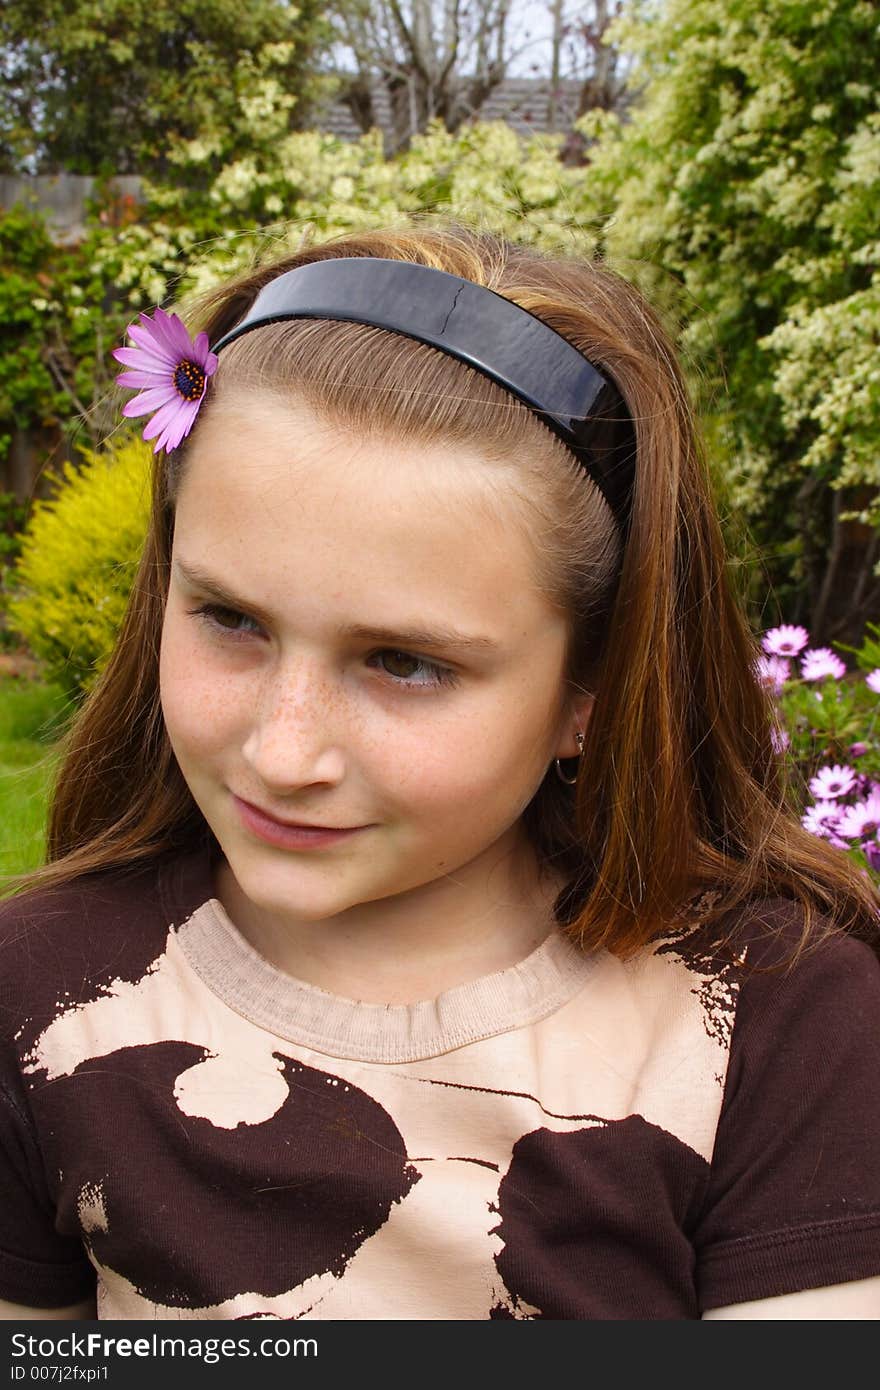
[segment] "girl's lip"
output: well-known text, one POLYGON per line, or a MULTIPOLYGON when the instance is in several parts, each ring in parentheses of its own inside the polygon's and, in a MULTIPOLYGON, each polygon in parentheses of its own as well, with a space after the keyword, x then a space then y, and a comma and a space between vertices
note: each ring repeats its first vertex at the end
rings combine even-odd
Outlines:
POLYGON ((232 794, 240 817, 245 826, 265 840, 283 847, 298 847, 327 844, 345 837, 367 827, 360 826, 339 828, 281 822, 256 806, 232 794))
POLYGON ((256 812, 263 818, 276 824, 290 828, 334 832, 362 828, 358 826, 352 827, 340 827, 324 826, 312 823, 305 823, 285 821, 267 812, 256 804, 248 802, 241 798, 235 797, 241 804, 256 812))

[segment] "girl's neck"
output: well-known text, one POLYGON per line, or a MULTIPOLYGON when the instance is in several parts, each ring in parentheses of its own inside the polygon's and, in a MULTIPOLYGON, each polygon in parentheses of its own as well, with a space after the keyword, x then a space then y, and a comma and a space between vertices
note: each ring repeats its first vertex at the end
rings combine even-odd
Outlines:
POLYGON ((232 923, 253 948, 278 969, 298 979, 345 998, 380 1004, 406 1004, 433 998, 445 991, 518 963, 538 947, 555 928, 552 906, 562 886, 561 881, 539 876, 535 856, 515 829, 481 856, 454 873, 392 897, 356 905, 333 917, 312 922, 267 910, 253 903, 243 892, 225 858, 215 869, 214 891, 232 923))

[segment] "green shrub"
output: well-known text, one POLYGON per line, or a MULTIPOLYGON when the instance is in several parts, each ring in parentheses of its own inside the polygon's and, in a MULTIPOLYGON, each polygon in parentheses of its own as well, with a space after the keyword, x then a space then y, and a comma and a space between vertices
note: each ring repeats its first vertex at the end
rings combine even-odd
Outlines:
POLYGON ((123 294, 101 271, 93 249, 96 237, 103 244, 117 229, 88 221, 85 238, 61 246, 54 241, 43 213, 20 205, 0 210, 0 456, 9 452, 15 434, 45 430, 78 431, 94 448, 115 422, 116 401, 108 388, 116 365, 108 359, 109 349, 123 338, 126 324, 132 316, 123 294))
MULTIPOLYGON (((5 587, 6 572, 14 562, 20 551, 21 541, 21 532, 26 520, 27 508, 13 493, 0 491, 0 595, 5 587)), ((2 611, 0 611, 0 651, 14 645, 14 638, 6 630, 2 611)))
POLYGON ((22 540, 21 552, 8 578, 8 621, 43 663, 47 681, 57 683, 68 698, 78 699, 91 687, 110 654, 123 617, 146 532, 149 510, 149 446, 130 436, 103 453, 82 449, 83 463, 78 468, 67 462, 51 497, 35 503, 22 540))

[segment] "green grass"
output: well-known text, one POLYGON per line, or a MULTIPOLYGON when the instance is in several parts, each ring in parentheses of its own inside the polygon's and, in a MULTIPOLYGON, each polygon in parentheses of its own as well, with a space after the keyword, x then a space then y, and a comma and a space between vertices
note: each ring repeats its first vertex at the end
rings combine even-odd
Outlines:
POLYGON ((37 680, 24 680, 3 675, 0 679, 0 897, 7 877, 32 870, 44 861, 47 796, 52 773, 57 759, 55 743, 63 727, 67 706, 63 691, 37 680))

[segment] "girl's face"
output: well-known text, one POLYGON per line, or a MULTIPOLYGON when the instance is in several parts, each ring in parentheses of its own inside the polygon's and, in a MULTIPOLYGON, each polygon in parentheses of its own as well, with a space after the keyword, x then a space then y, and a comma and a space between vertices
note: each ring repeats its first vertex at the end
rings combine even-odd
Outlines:
POLYGON ((408 446, 392 440, 358 440, 305 409, 270 395, 251 392, 213 403, 195 432, 177 503, 172 568, 160 656, 161 701, 167 730, 180 768, 243 893, 259 910, 314 922, 406 892, 415 911, 419 891, 447 874, 459 877, 501 842, 518 843, 518 820, 556 757, 576 756, 575 730, 585 725, 589 702, 567 703, 563 681, 565 619, 534 586, 522 504, 491 493, 486 480, 499 472, 471 448, 408 446), (282 821, 358 830, 322 847, 274 845, 253 831, 243 801, 282 821))

